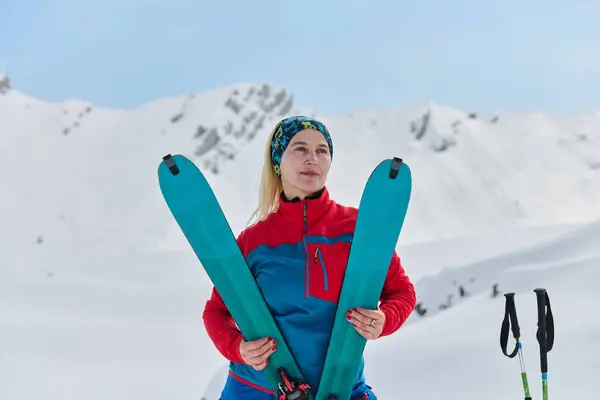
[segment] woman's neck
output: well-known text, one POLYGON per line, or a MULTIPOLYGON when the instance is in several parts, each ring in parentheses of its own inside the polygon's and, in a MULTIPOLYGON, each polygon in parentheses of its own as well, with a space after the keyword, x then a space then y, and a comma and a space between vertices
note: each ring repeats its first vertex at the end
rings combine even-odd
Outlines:
POLYGON ((284 200, 289 201, 294 201, 314 198, 318 198, 323 192, 325 188, 324 187, 315 192, 310 193, 301 191, 292 191, 288 190, 288 191, 284 190, 283 193, 284 200))

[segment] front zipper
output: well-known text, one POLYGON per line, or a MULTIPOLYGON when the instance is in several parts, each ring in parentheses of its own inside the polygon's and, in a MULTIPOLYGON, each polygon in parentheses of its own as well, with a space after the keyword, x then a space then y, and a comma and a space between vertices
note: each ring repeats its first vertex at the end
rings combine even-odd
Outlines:
POLYGON ((324 285, 324 290, 327 291, 328 289, 328 278, 326 269, 322 254, 319 248, 317 247, 315 251, 314 259, 314 263, 316 263, 320 262, 323 273, 324 285))
POLYGON ((309 279, 310 264, 308 260, 308 251, 306 243, 306 234, 308 230, 307 213, 307 205, 306 200, 304 200, 303 207, 303 219, 304 223, 303 238, 303 243, 305 259, 305 265, 304 263, 305 273, 305 280, 304 284, 305 292, 305 299, 309 298, 310 288, 310 277, 309 279))

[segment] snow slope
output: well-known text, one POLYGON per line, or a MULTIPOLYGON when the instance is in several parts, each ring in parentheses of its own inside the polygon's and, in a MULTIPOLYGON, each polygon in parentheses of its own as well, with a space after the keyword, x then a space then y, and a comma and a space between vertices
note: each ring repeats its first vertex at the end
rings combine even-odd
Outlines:
POLYGON ((297 107, 290 92, 264 84, 240 84, 179 97, 159 99, 131 110, 104 109, 79 99, 49 104, 7 87, 0 94, 0 156, 4 167, 0 179, 3 228, 0 232, 0 385, 1 399, 134 399, 197 398, 208 389, 207 400, 219 391, 224 361, 211 344, 202 325, 201 312, 211 286, 162 201, 156 179, 156 167, 165 153, 182 153, 194 159, 207 174, 235 231, 243 228, 254 207, 265 138, 273 124, 284 115, 302 113, 321 117, 331 129, 336 150, 329 186, 337 201, 358 205, 363 183, 374 166, 384 157, 401 156, 410 164, 414 177, 413 199, 398 248, 406 269, 416 283, 423 316, 415 313, 398 334, 367 346, 367 375, 382 399, 401 398, 392 391, 398 383, 409 397, 471 399, 485 391, 489 400, 520 396, 518 361, 505 359, 497 345, 503 310, 502 297, 489 298, 494 283, 503 291, 517 291, 531 381, 535 389, 537 363, 533 330, 535 311, 532 288, 543 285, 549 289, 557 322, 557 341, 550 359, 552 396, 591 395, 586 376, 599 369, 595 358, 585 356, 600 350, 593 338, 600 325, 591 308, 596 295, 591 285, 598 279, 600 196, 600 113, 560 116, 529 113, 484 116, 431 103, 390 110, 365 110, 345 116, 319 116, 313 109, 297 107), (461 285, 467 296, 458 296, 461 285))
MULTIPOLYGON (((440 294, 448 292, 455 280, 464 281, 475 278, 474 284, 469 287, 471 294, 442 312, 432 307, 430 316, 422 319, 414 315, 398 335, 370 344, 364 357, 371 361, 365 372, 384 400, 395 398, 393 381, 410 398, 418 397, 430 399, 498 399, 523 398, 518 358, 508 359, 501 352, 499 341, 500 328, 504 314, 504 299, 502 295, 492 298, 491 285, 497 282, 502 293, 516 292, 516 302, 527 370, 533 399, 541 399, 541 387, 539 353, 536 340, 537 316, 534 288, 543 287, 548 290, 555 322, 555 336, 554 347, 548 355, 549 375, 549 399, 597 398, 595 378, 600 370, 600 363, 597 356, 600 352, 600 315, 597 311, 598 294, 597 283, 600 278, 600 223, 583 226, 572 232, 518 251, 468 264, 441 273, 434 278, 420 281, 417 287, 423 298, 439 301, 440 294)), ((510 338, 508 351, 512 351, 515 342, 510 338)))
POLYGON ((410 164, 415 183, 410 215, 407 220, 405 242, 429 241, 523 227, 569 224, 596 220, 600 214, 600 113, 560 116, 525 113, 486 117, 434 104, 426 104, 400 109, 358 112, 348 117, 325 118, 335 135, 334 141, 341 150, 331 179, 341 187, 337 197, 349 203, 356 203, 360 192, 356 182, 364 182, 375 163, 382 158, 397 154, 410 164))

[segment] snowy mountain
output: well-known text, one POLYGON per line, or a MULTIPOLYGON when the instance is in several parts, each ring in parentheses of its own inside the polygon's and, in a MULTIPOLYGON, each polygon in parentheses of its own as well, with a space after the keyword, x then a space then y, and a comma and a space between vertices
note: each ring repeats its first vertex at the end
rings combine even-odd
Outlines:
POLYGON ((476 110, 460 110, 430 102, 386 110, 361 110, 342 116, 324 116, 296 104, 290 91, 266 84, 237 84, 204 92, 159 99, 130 110, 108 109, 77 99, 56 103, 35 99, 13 88, 8 77, 0 77, 0 152, 5 170, 0 179, 3 228, 0 239, 0 343, 7 344, 0 361, 0 397, 8 399, 132 399, 197 398, 208 389, 207 400, 217 391, 223 375, 215 374, 225 363, 206 337, 200 315, 211 285, 164 204, 157 183, 157 167, 165 153, 185 154, 207 173, 235 232, 243 228, 255 205, 265 138, 274 124, 285 115, 302 114, 320 117, 330 128, 336 148, 329 186, 336 201, 357 206, 364 182, 380 159, 400 156, 410 165, 413 175, 413 198, 397 250, 417 288, 419 307, 399 334, 367 346, 367 369, 383 399, 396 399, 393 390, 398 379, 391 368, 397 358, 408 360, 398 373, 408 397, 467 399, 472 388, 496 395, 490 400, 519 396, 518 364, 504 358, 496 342, 504 307, 501 292, 516 291, 526 304, 524 321, 530 370, 537 371, 531 299, 533 287, 545 286, 556 303, 557 345, 550 358, 557 388, 552 396, 594 393, 591 387, 576 381, 572 371, 597 371, 600 365, 584 356, 600 349, 592 343, 600 323, 593 315, 594 283, 598 279, 600 202, 600 112, 571 115, 549 115, 533 112, 479 115, 476 110), (490 387, 473 384, 480 371, 499 377, 490 387), (448 359, 460 358, 449 373, 448 359), (430 378, 445 385, 428 385, 430 378), (566 342, 581 346, 567 350, 566 342))
MULTIPOLYGON (((263 140, 270 126, 287 113, 310 112, 293 108, 293 97, 286 90, 265 85, 237 85, 203 93, 159 100, 132 110, 117 110, 103 109, 81 100, 71 100, 60 103, 48 103, 31 98, 16 91, 9 91, 0 96, 0 127, 4 140, 0 153, 7 165, 13 166, 12 174, 3 174, 0 184, 4 191, 3 208, 21 211, 8 216, 11 225, 19 228, 0 237, 0 247, 11 247, 18 243, 42 244, 55 251, 75 251, 82 243, 113 251, 143 247, 147 241, 162 242, 170 220, 162 202, 156 179, 157 166, 163 154, 180 152, 194 158, 216 181, 226 170, 233 171, 241 165, 237 160, 245 149, 263 140)), ((231 192, 233 205, 248 203, 247 199, 241 199, 239 194, 247 182, 238 178, 240 188, 222 188, 231 192)))
POLYGON ((545 115, 534 113, 515 113, 482 117, 469 112, 431 104, 426 104, 407 108, 355 113, 348 117, 326 118, 335 136, 338 148, 356 150, 340 151, 332 181, 345 189, 338 195, 345 201, 355 203, 360 193, 358 182, 364 182, 373 165, 381 158, 397 155, 408 161, 414 176, 413 200, 403 235, 403 243, 444 239, 525 227, 577 223, 596 220, 600 215, 600 113, 563 116, 545 115))
POLYGON ((179 97, 160 99, 131 110, 104 109, 76 99, 54 104, 40 101, 10 89, 0 97, 0 129, 5 140, 0 150, 7 165, 30 165, 3 176, 0 182, 6 193, 3 201, 8 208, 23 210, 24 216, 11 215, 11 224, 21 228, 1 237, 0 243, 10 247, 14 241, 73 249, 81 241, 126 248, 168 248, 173 241, 180 242, 156 188, 156 167, 165 153, 181 153, 192 157, 210 176, 236 231, 242 229, 254 207, 265 138, 276 121, 286 115, 300 113, 319 116, 330 126, 337 150, 329 184, 337 200, 357 206, 365 179, 380 159, 399 155, 412 167, 415 183, 411 208, 403 235, 403 243, 414 243, 522 227, 578 223, 600 219, 600 113, 563 116, 530 113, 483 116, 430 103, 399 109, 357 112, 343 117, 324 117, 311 110, 297 108, 289 91, 264 84, 242 84, 179 97))

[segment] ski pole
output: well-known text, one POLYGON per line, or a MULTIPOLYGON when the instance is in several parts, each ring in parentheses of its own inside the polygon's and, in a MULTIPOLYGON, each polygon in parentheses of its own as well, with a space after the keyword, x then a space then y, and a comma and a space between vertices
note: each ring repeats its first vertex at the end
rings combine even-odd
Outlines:
POLYGON ((532 400, 531 396, 523 357, 522 344, 520 340, 520 329, 518 321, 515 303, 514 299, 515 293, 506 293, 505 296, 506 300, 505 305, 505 313, 501 328, 500 340, 500 344, 503 354, 510 358, 514 358, 518 353, 521 372, 521 378, 524 390, 525 400, 532 400), (507 350, 509 328, 512 330, 513 336, 516 342, 515 347, 512 353, 508 355, 507 350))
POLYGON ((537 302, 538 321, 537 323, 538 329, 536 335, 540 351, 540 362, 542 381, 543 400, 548 400, 548 370, 547 353, 550 352, 553 346, 554 338, 554 322, 547 290, 542 288, 538 288, 533 290, 536 294, 537 302))

